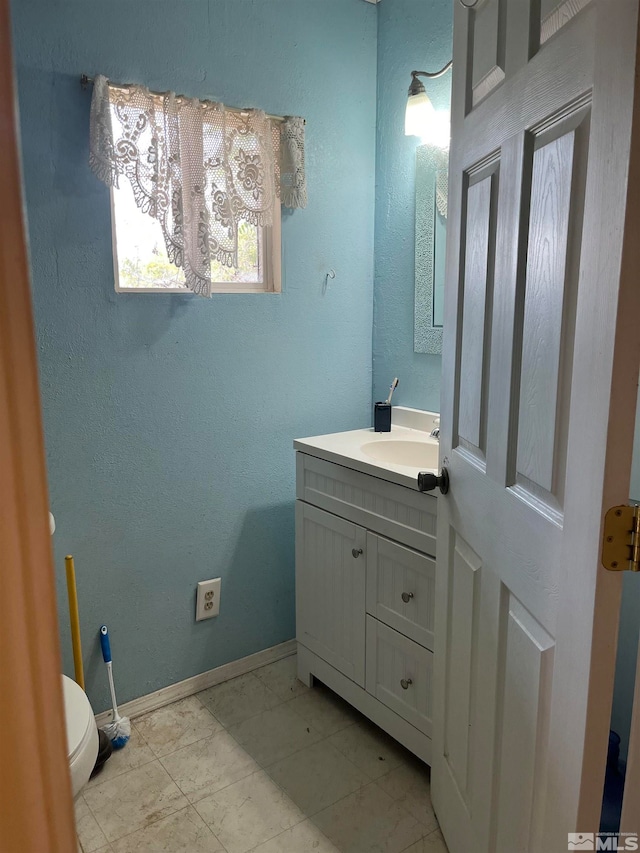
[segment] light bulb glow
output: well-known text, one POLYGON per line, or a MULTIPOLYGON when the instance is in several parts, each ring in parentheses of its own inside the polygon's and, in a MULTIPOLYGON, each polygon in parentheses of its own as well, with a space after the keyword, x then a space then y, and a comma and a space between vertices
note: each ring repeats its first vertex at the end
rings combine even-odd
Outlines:
POLYGON ((422 137, 425 131, 427 132, 432 119, 435 114, 435 110, 426 92, 423 91, 408 97, 405 115, 405 135, 422 137))
POLYGON ((422 92, 408 97, 405 118, 405 135, 420 137, 423 144, 430 144, 443 149, 448 149, 450 142, 450 113, 446 110, 436 111, 426 92, 422 92))
POLYGON ((450 145, 450 138, 451 134, 450 127, 450 114, 448 110, 441 110, 439 111, 434 111, 434 115, 427 131, 422 137, 422 142, 427 143, 442 149, 448 149, 450 145))

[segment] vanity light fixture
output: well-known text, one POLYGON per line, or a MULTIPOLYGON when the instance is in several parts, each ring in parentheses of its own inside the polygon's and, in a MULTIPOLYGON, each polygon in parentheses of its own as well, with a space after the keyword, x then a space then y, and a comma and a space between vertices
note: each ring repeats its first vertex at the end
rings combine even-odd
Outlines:
POLYGON ((405 115, 405 135, 422 137, 424 142, 428 142, 443 148, 448 147, 449 121, 448 114, 436 113, 432 103, 426 92, 424 84, 417 78, 422 77, 433 79, 442 76, 450 70, 453 62, 449 61, 443 68, 436 72, 416 71, 411 72, 412 78, 408 93, 408 97, 405 115))
MULTIPOLYGON (((426 92, 424 85, 417 77, 423 77, 434 79, 443 75, 451 69, 453 64, 451 60, 437 72, 411 71, 412 78, 408 93, 408 97, 405 115, 405 135, 422 137, 423 142, 432 144, 441 148, 448 148, 449 140, 449 116, 445 113, 437 113, 426 92)), ((485 0, 459 0, 460 5, 469 10, 476 10, 483 4, 485 0)))

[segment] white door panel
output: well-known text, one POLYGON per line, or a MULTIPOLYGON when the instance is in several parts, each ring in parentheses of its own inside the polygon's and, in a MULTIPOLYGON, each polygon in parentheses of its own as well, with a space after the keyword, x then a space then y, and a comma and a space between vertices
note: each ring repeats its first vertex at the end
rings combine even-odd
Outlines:
POLYGON ((466 275, 462 311, 463 315, 459 393, 458 433, 460 442, 483 462, 486 450, 486 374, 488 367, 489 349, 487 345, 490 329, 492 292, 493 288, 494 228, 497 193, 497 165, 492 163, 488 170, 484 167, 478 175, 469 176, 469 183, 466 195, 465 260, 466 275))
POLYGON ((470 790, 469 772, 472 758, 469 751, 471 728, 474 724, 472 706, 477 686, 474 682, 477 676, 477 669, 474 664, 474 656, 477 652, 478 642, 481 572, 481 561, 459 536, 455 535, 451 550, 454 568, 447 576, 448 589, 447 594, 450 606, 446 644, 447 652, 445 681, 446 685, 444 725, 444 754, 447 768, 464 802, 468 805, 470 790))
POLYGON ((544 43, 561 29, 580 11, 591 1, 589 0, 541 0, 541 9, 540 42, 544 43))
POLYGON ((474 106, 479 102, 504 80, 505 74, 505 60, 503 23, 507 4, 507 0, 487 0, 474 14, 474 39, 471 63, 472 94, 474 106))
POLYGON ((620 581, 599 566, 602 509, 627 500, 640 344, 640 290, 638 286, 640 206, 626 201, 629 170, 640 171, 637 155, 631 158, 638 0, 487 0, 474 13, 455 3, 454 71, 442 392, 442 456, 451 476, 451 492, 439 502, 436 589, 433 802, 451 853, 553 852, 567 850, 567 832, 597 831, 606 753, 620 581))

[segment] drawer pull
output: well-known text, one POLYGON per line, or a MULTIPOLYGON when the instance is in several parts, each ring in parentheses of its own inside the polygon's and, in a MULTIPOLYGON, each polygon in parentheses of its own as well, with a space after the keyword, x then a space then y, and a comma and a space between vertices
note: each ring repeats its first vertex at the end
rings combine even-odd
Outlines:
POLYGON ((400 595, 404 603, 408 603, 411 599, 413 599, 414 595, 412 592, 406 593, 408 592, 404 592, 400 595))
POLYGON ((407 678, 409 679, 401 679, 400 683, 402 688, 402 689, 407 690, 409 686, 413 683, 411 678, 407 678))
POLYGON ((355 559, 359 557, 359 555, 363 554, 363 550, 362 548, 358 549, 354 548, 352 550, 352 555, 355 559))

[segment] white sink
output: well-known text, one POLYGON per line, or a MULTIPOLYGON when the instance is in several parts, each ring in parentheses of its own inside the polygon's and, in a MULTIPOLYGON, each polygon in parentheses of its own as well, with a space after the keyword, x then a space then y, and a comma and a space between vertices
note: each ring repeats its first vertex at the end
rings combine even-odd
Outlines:
POLYGON ((294 441, 295 449, 305 454, 410 488, 417 489, 417 475, 419 471, 437 472, 439 461, 439 445, 436 439, 431 437, 431 433, 439 424, 439 414, 400 407, 393 407, 392 426, 390 433, 375 433, 373 429, 368 428, 298 439, 294 441))
POLYGON ((366 443, 361 446, 362 452, 368 457, 377 461, 393 465, 411 466, 416 468, 437 469, 439 460, 439 444, 435 442, 389 439, 366 443))

